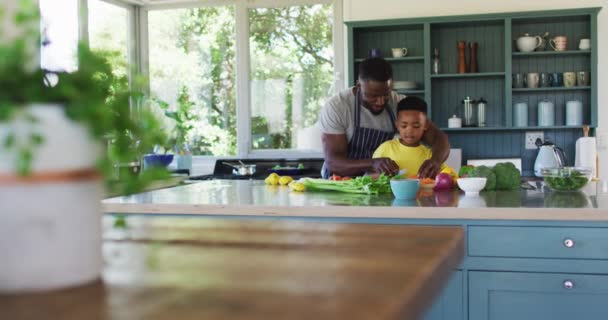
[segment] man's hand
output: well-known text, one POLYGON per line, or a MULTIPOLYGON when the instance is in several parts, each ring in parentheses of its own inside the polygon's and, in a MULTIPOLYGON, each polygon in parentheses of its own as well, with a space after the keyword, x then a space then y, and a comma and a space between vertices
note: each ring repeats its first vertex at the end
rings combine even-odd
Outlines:
POLYGON ((418 177, 421 178, 430 178, 434 179, 439 173, 441 168, 441 164, 436 161, 432 160, 426 160, 421 166, 418 172, 418 177))
POLYGON ((396 173, 400 170, 398 166, 394 161, 389 158, 374 158, 372 161, 372 167, 375 172, 389 174, 391 175, 396 173))

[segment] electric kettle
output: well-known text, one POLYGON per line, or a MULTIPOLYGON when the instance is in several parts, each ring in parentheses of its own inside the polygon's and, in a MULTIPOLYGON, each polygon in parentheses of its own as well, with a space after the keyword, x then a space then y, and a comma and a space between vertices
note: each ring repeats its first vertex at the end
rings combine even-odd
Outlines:
POLYGON ((556 146, 551 142, 547 140, 543 142, 538 138, 535 143, 539 148, 537 157, 535 161, 534 168, 534 174, 538 177, 542 177, 541 172, 542 168, 560 168, 566 166, 566 157, 564 151, 560 148, 556 146))

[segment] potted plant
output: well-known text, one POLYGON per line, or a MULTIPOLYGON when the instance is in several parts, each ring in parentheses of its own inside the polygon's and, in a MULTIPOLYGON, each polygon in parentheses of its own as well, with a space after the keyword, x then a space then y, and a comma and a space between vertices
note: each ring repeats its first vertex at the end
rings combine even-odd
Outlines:
POLYGON ((192 111, 194 103, 190 100, 187 87, 182 86, 178 95, 177 103, 177 107, 172 107, 167 103, 157 99, 155 100, 159 107, 163 110, 166 117, 170 118, 174 122, 169 139, 169 145, 172 145, 176 155, 177 169, 188 169, 191 174, 192 166, 192 154, 189 145, 189 133, 194 127, 192 122, 199 119, 192 111))
POLYGON ((148 182, 165 175, 162 170, 151 170, 139 175, 123 175, 119 184, 112 180, 115 176, 113 164, 138 159, 140 150, 146 150, 157 144, 164 144, 164 137, 158 123, 150 113, 140 109, 135 115, 131 110, 130 102, 136 102, 144 96, 128 91, 114 75, 106 59, 83 46, 79 47, 78 68, 77 72, 57 74, 57 81, 50 85, 47 73, 39 68, 36 52, 39 45, 39 26, 38 9, 35 2, 20 1, 14 16, 0 6, 0 22, 6 26, 6 19, 14 19, 17 35, 0 34, 0 132, 0 292, 54 289, 81 284, 99 278, 102 269, 101 236, 102 215, 100 201, 104 193, 104 183, 115 188, 114 192, 135 192, 148 182), (138 148, 133 148, 133 141, 137 141, 138 148), (112 147, 107 148, 109 139, 112 147))

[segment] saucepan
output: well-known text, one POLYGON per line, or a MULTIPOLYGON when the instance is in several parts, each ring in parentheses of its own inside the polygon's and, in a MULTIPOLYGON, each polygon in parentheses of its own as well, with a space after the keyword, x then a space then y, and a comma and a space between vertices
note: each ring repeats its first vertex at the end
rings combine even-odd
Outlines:
POLYGON ((233 164, 226 162, 222 163, 232 167, 233 169, 233 174, 239 176, 249 176, 253 175, 256 171, 256 165, 254 164, 249 164, 249 165, 242 163, 244 162, 238 161, 242 164, 233 164))

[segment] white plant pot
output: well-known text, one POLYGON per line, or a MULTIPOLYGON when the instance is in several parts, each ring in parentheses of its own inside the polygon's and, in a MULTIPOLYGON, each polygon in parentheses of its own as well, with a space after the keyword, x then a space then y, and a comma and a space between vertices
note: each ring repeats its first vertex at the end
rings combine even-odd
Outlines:
MULTIPOLYGON (((63 113, 63 109, 47 105, 32 105, 27 111, 39 120, 34 129, 44 137, 43 145, 36 149, 31 176, 27 179, 15 178, 15 155, 0 143, 0 293, 13 292, 47 290, 84 284, 100 277, 102 267, 101 240, 101 211, 100 202, 103 191, 101 180, 94 175, 72 174, 76 172, 91 172, 101 149, 84 127, 66 118, 63 113)), ((0 142, 11 132, 16 133, 18 140, 27 136, 33 130, 18 119, 10 123, 0 123, 0 142)))

